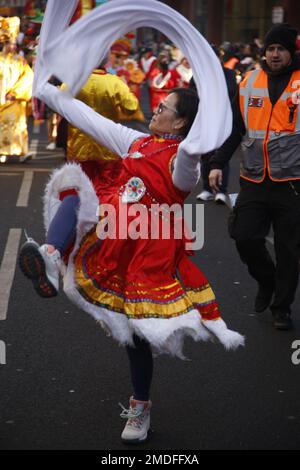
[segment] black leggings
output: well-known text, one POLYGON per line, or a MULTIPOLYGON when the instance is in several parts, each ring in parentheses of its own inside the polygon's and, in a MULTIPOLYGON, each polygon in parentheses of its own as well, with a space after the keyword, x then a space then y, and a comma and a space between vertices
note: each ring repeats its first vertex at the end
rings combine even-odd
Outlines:
POLYGON ((135 347, 129 346, 126 347, 129 359, 130 365, 131 378, 134 392, 133 397, 134 399, 142 401, 148 401, 153 372, 153 360, 151 348, 149 344, 135 335, 133 337, 135 347))

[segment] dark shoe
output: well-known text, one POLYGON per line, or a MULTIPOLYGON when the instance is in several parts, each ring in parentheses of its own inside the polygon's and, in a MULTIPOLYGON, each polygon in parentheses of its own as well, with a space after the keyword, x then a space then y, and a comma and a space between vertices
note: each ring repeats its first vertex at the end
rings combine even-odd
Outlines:
POLYGON ((262 286, 260 285, 256 296, 254 308, 256 313, 260 313, 266 310, 269 306, 271 302, 274 290, 273 288, 262 286))
POLYGON ((273 324, 276 329, 281 330, 289 330, 293 328, 293 324, 291 319, 291 315, 289 313, 283 312, 277 312, 273 314, 273 324))

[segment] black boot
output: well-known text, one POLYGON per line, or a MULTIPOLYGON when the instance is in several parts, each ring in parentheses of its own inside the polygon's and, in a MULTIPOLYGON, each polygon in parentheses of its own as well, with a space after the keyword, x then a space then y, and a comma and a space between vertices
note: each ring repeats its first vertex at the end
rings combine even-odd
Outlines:
POLYGON ((259 285, 259 287, 255 300, 255 304, 254 306, 255 312, 260 313, 266 310, 269 306, 271 302, 274 290, 274 288, 269 286, 267 286, 259 285))
POLYGON ((277 311, 278 312, 273 312, 273 324, 276 329, 281 330, 289 330, 293 328, 293 324, 292 322, 290 313, 277 311))

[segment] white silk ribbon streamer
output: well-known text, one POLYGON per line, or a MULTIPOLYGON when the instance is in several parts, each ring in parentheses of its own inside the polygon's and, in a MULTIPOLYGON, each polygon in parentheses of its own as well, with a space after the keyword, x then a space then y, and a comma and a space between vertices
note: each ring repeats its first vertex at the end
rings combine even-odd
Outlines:
POLYGON ((68 0, 60 1, 56 0, 47 2, 47 6, 40 33, 37 56, 34 69, 33 95, 39 86, 41 86, 48 81, 51 75, 45 61, 45 48, 51 44, 53 40, 60 36, 69 26, 70 21, 76 9, 79 0, 68 0))
POLYGON ((131 30, 144 26, 153 27, 164 33, 176 46, 180 48, 191 64, 195 81, 200 98, 200 103, 197 115, 193 125, 187 137, 179 146, 178 155, 182 155, 197 158, 202 154, 220 147, 230 134, 232 127, 232 114, 224 74, 218 59, 209 44, 187 19, 171 8, 156 0, 113 0, 92 10, 64 31, 69 18, 77 4, 77 0, 48 0, 42 34, 47 33, 46 41, 42 38, 43 42, 38 59, 37 75, 35 81, 35 88, 43 85, 49 76, 53 74, 68 85, 70 93, 74 96, 82 87, 95 67, 100 63, 107 53, 114 40, 131 30))

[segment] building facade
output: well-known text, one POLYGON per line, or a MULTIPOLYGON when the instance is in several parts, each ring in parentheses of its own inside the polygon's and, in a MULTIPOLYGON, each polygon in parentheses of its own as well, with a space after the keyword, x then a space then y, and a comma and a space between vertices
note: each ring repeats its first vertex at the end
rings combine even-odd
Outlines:
MULTIPOLYGON (((255 38, 263 38, 268 29, 277 22, 288 22, 300 30, 300 0, 184 0, 161 0, 184 15, 211 43, 220 44, 225 41, 236 42, 251 42, 255 38)), ((0 15, 25 15, 30 6, 44 10, 47 0, 0 0, 0 15)), ((143 28, 138 34, 139 42, 143 43, 152 41, 159 42, 165 38, 158 31, 154 31, 149 28, 143 28)), ((82 10, 89 9, 102 4, 110 0, 80 0, 82 10)))
POLYGON ((237 42, 250 42, 255 38, 263 38, 268 29, 277 22, 288 22, 300 30, 300 15, 299 0, 250 0, 210 0, 165 0, 163 1, 181 13, 190 20, 199 31, 212 43, 219 44, 224 41, 237 42))

